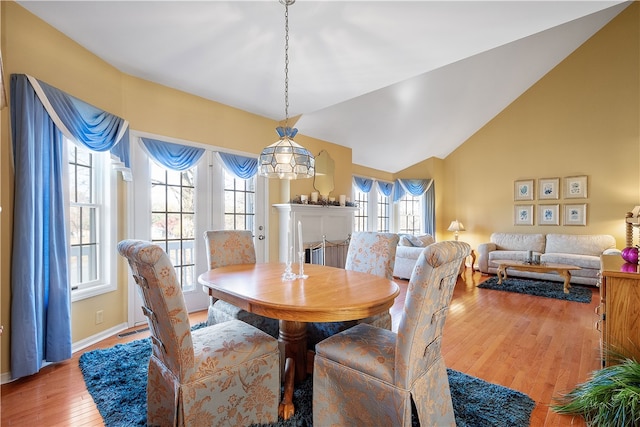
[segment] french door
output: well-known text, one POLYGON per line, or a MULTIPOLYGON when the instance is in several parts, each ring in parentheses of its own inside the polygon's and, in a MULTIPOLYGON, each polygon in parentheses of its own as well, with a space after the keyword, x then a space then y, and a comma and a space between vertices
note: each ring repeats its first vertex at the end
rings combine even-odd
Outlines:
MULTIPOLYGON (((257 177, 246 180, 239 179, 225 169, 221 160, 214 150, 208 148, 197 165, 186 171, 171 171, 155 163, 142 148, 138 135, 132 131, 131 151, 132 155, 133 185, 130 214, 133 230, 128 234, 137 238, 151 241, 163 247, 170 257, 181 285, 187 307, 190 312, 208 308, 209 298, 197 281, 197 276, 208 269, 204 236, 205 231, 215 229, 245 229, 254 232, 258 263, 268 258, 266 239, 258 239, 267 221, 265 217, 268 186, 265 178, 257 177)), ((130 280, 129 302, 129 325, 135 325, 147 322, 141 310, 142 301, 132 280, 130 280)), ((188 142, 162 138, 171 142, 189 146, 188 142)))

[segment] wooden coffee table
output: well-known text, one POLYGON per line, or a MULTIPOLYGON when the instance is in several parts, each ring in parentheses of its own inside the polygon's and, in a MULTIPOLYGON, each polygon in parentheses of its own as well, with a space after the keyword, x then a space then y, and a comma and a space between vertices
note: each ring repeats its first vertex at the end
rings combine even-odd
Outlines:
POLYGON ((494 261, 498 266, 497 274, 498 280, 497 284, 502 284, 502 281, 507 279, 507 269, 510 268, 515 270, 532 272, 543 273, 555 272, 564 278, 564 293, 567 294, 569 293, 571 275, 570 270, 580 270, 580 267, 571 265, 551 263, 531 264, 520 261, 498 260, 494 261))

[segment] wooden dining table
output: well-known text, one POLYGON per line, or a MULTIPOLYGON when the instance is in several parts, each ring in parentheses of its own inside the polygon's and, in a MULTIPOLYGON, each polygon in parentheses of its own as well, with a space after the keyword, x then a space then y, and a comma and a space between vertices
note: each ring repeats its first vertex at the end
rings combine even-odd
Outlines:
MULTIPOLYGON (((293 365, 288 371, 297 382, 305 379, 307 374, 307 351, 306 326, 308 322, 331 322, 361 319, 390 310, 399 291, 399 287, 394 281, 376 275, 315 264, 304 264, 304 273, 309 277, 283 281, 282 275, 285 270, 285 263, 258 263, 225 266, 207 271, 199 276, 198 281, 209 295, 228 302, 249 312, 279 320, 279 341, 284 344, 285 358, 292 360, 293 365)), ((280 406, 280 414, 287 420, 293 413, 293 405, 287 391, 285 378, 285 396, 280 406)), ((294 263, 293 271, 297 273, 299 265, 294 263)))

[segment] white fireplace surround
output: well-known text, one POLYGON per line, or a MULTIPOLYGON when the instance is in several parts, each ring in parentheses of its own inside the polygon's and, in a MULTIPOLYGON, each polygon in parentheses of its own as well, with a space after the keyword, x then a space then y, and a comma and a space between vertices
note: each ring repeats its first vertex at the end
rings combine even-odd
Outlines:
POLYGON ((279 262, 287 262, 287 249, 289 245, 289 235, 287 231, 291 231, 291 239, 293 246, 294 260, 297 264, 299 248, 298 221, 302 223, 303 250, 321 245, 324 240, 331 242, 338 242, 347 240, 353 232, 354 216, 358 209, 357 207, 295 204, 275 204, 274 207, 279 211, 279 262))

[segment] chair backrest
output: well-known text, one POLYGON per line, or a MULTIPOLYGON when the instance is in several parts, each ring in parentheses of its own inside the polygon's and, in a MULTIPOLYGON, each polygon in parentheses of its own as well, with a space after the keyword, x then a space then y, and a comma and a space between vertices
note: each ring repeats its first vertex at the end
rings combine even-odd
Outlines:
POLYGON ((399 236, 394 233, 362 232, 355 232, 351 237, 344 269, 368 273, 387 278, 392 280, 397 246, 399 241, 399 236))
POLYGON ((165 251, 159 246, 148 242, 137 240, 123 240, 118 245, 119 253, 128 260, 133 276, 143 300, 144 305, 142 309, 147 319, 151 335, 153 355, 164 363, 167 368, 180 380, 187 378, 193 373, 194 353, 189 319, 181 288, 176 276, 174 267, 165 251))
POLYGON ((256 255, 252 232, 245 230, 214 230, 212 231, 206 231, 204 235, 207 251, 207 257, 210 269, 231 265, 242 264, 251 264, 256 263, 256 255))
POLYGON ((443 328, 462 260, 470 254, 471 248, 467 243, 456 241, 445 241, 429 245, 419 256, 408 286, 405 302, 397 333, 396 349, 395 382, 398 386, 409 388, 410 384, 441 357, 441 339, 443 328))

